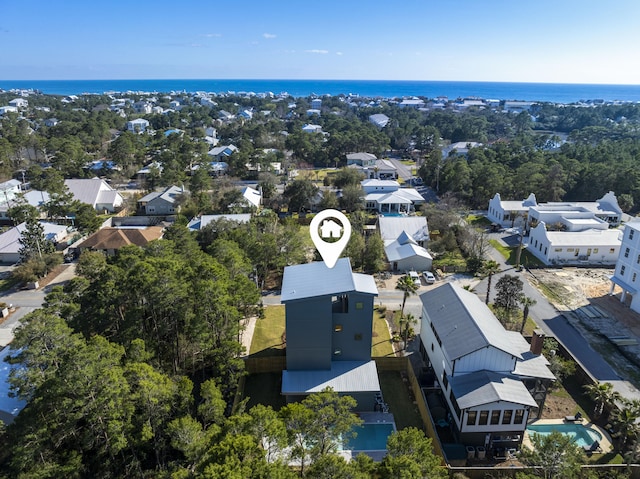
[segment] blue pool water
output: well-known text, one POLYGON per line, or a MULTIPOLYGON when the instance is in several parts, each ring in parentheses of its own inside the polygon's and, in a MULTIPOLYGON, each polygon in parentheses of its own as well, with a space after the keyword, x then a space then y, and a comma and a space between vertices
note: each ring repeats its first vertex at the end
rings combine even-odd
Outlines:
POLYGON ((390 423, 365 423, 353 429, 358 435, 354 438, 347 438, 343 447, 345 450, 360 451, 386 450, 387 437, 395 430, 394 424, 390 423))
POLYGON ((602 441, 602 435, 597 431, 580 424, 544 424, 536 425, 528 425, 527 430, 530 435, 536 433, 542 435, 549 435, 551 432, 556 431, 569 436, 575 441, 578 446, 591 446, 596 441, 602 441))

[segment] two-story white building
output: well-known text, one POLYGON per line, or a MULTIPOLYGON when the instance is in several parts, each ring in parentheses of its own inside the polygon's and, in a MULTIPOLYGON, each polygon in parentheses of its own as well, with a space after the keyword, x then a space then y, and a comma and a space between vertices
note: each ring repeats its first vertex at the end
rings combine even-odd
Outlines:
POLYGON ((614 274, 611 278, 612 283, 609 295, 613 294, 616 285, 623 289, 620 298, 621 302, 629 305, 632 310, 640 313, 640 297, 637 293, 640 288, 640 221, 633 221, 625 224, 623 234, 620 250, 614 274))
POLYGON ((420 345, 421 354, 430 364, 449 412, 448 420, 460 443, 491 448, 505 448, 518 447, 522 440, 528 419, 543 408, 548 384, 555 379, 542 352, 544 333, 537 331, 530 346, 519 332, 507 331, 484 303, 474 294, 452 283, 446 283, 421 295, 422 307, 420 345))
POLYGON ((139 118, 127 122, 126 127, 128 131, 135 133, 144 133, 148 129, 150 124, 148 120, 139 118))
POLYGON ((362 181, 361 185, 365 195, 365 209, 378 212, 380 214, 406 214, 415 210, 416 206, 425 203, 425 201, 418 191, 413 188, 401 188, 398 182, 394 180, 388 180, 368 179, 362 181))
POLYGON ((523 227, 530 207, 537 205, 536 196, 532 193, 524 200, 520 201, 506 200, 502 200, 500 193, 496 193, 490 200, 487 214, 487 218, 492 222, 503 227, 523 227))

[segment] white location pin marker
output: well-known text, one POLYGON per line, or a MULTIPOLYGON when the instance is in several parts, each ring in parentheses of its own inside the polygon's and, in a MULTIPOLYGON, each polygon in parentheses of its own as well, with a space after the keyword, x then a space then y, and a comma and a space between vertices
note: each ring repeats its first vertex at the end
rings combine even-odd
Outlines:
POLYGON ((325 264, 329 268, 333 268, 345 247, 349 241, 351 234, 351 226, 347 217, 339 211, 332 209, 326 209, 315 215, 310 224, 310 235, 325 264), (334 242, 325 241, 334 238, 339 238, 339 240, 334 242))

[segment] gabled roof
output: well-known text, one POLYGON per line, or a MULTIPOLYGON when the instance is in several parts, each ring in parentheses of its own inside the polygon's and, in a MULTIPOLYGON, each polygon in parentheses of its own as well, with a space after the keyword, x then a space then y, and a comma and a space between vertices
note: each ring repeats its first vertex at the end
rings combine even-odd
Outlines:
POLYGON ((203 215, 199 217, 194 218, 188 223, 187 227, 191 230, 196 231, 206 227, 209 223, 223 219, 230 221, 234 221, 238 223, 248 223, 251 218, 251 214, 247 213, 248 214, 231 214, 209 215, 203 215))
POLYGON ((378 219, 379 231, 384 242, 393 241, 400 238, 398 237, 404 233, 410 235, 415 241, 424 241, 429 239, 429 234, 426 217, 422 216, 396 217, 383 216, 378 219))
POLYGON ((83 203, 88 204, 94 207, 98 204, 112 204, 117 207, 123 200, 120 194, 100 178, 93 178, 91 179, 68 179, 64 182, 67 187, 75 199, 83 203))
POLYGON ((448 379, 459 407, 462 409, 466 409, 500 401, 504 401, 516 404, 527 405, 533 407, 539 406, 521 381, 510 377, 506 375, 487 371, 479 371, 461 376, 455 376, 448 379))
POLYGON ((423 306, 437 333, 442 342, 442 348, 450 361, 457 359, 487 347, 493 347, 513 356, 518 359, 522 359, 521 349, 513 342, 512 338, 487 306, 474 294, 456 285, 450 283, 446 283, 419 296, 423 306))
POLYGON ((285 303, 290 301, 314 297, 327 296, 353 292, 358 292, 377 296, 378 292, 373 277, 368 275, 354 274, 351 269, 350 260, 346 258, 340 258, 333 268, 328 268, 323 261, 285 267, 281 295, 281 302, 285 303))
POLYGON ((355 153, 351 153, 346 155, 347 160, 353 160, 370 161, 374 161, 378 158, 373 154, 364 152, 359 152, 355 153))
POLYGON ((399 261, 417 256, 419 256, 431 260, 432 258, 426 249, 412 242, 401 244, 397 241, 395 241, 385 246, 385 253, 389 262, 399 261))
POLYGON ((243 189, 242 194, 245 199, 249 202, 251 206, 258 208, 262 201, 262 197, 261 192, 257 190, 248 186, 243 189))
MULTIPOLYGON (((22 246, 20 242, 22 234, 26 229, 26 223, 24 222, 8 230, 4 233, 0 234, 0 253, 18 253, 22 246)), ((45 239, 52 241, 61 233, 67 230, 67 226, 44 222, 39 222, 43 226, 45 239)))
POLYGON ((90 236, 77 247, 83 249, 87 248, 95 250, 115 250, 130 245, 144 246, 151 241, 158 239, 162 236, 164 228, 160 226, 153 226, 146 228, 117 228, 109 227, 101 229, 90 236))
POLYGON ((137 201, 144 203, 148 203, 154 200, 158 200, 173 204, 174 204, 180 195, 184 194, 184 189, 180 187, 175 186, 171 186, 160 192, 152 192, 146 195, 137 201))

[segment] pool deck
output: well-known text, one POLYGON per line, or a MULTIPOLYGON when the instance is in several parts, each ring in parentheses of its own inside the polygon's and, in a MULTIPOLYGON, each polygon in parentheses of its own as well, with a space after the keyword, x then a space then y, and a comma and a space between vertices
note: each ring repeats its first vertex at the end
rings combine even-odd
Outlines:
MULTIPOLYGON (((609 453, 613 448, 610 435, 602 428, 594 424, 583 419, 573 422, 568 422, 563 419, 541 419, 529 423, 528 426, 533 425, 545 425, 578 424, 596 431, 601 435, 602 439, 599 441, 600 445, 600 450, 594 453, 609 453)), ((528 433, 526 429, 523 438, 522 446, 531 450, 533 447, 528 433)))

